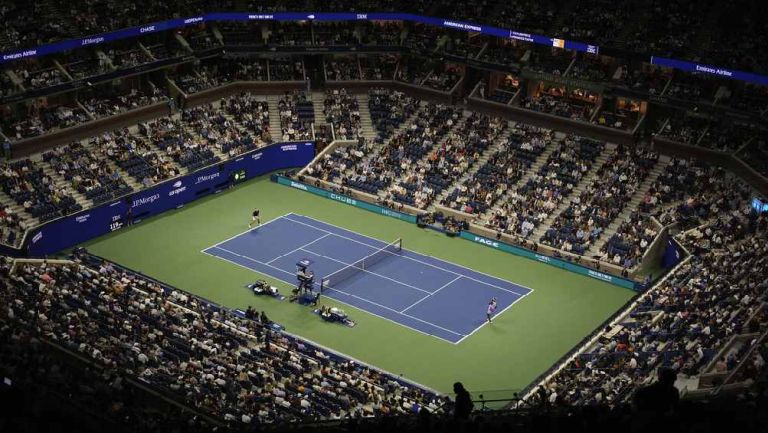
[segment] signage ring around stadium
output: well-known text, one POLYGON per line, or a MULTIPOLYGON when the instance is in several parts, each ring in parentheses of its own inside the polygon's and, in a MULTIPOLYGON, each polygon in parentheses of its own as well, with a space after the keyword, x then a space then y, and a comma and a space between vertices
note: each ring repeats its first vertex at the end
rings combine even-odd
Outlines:
MULTIPOLYGON (((144 34, 173 29, 210 21, 236 21, 259 20, 298 21, 305 20, 336 21, 367 20, 390 20, 411 21, 467 31, 480 32, 485 34, 595 54, 599 54, 599 46, 586 43, 530 34, 509 29, 504 29, 458 21, 424 16, 406 13, 327 13, 287 12, 269 14, 233 13, 210 13, 203 15, 169 20, 77 39, 64 40, 31 48, 2 53, 0 63, 31 57, 40 56, 75 49, 81 46, 99 44, 137 36, 144 34)), ((674 59, 667 59, 651 56, 650 63, 663 65, 690 72, 700 72, 750 82, 768 85, 768 76, 687 62, 674 59)))

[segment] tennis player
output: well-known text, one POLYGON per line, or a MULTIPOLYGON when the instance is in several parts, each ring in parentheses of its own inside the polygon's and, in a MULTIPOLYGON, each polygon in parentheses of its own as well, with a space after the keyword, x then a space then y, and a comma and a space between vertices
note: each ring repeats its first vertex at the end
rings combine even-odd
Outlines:
POLYGON ((491 323, 493 314, 494 314, 497 307, 497 301, 495 297, 489 302, 487 309, 487 319, 488 323, 491 323))
POLYGON ((250 229, 254 223, 258 226, 260 225, 260 211, 259 209, 255 209, 252 213, 252 219, 248 226, 250 229))

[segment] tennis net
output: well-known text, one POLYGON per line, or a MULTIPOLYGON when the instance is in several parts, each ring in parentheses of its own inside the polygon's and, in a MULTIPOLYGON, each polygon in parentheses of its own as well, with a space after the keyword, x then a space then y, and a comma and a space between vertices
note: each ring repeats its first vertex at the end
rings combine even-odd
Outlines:
POLYGON ((353 276, 368 269, 386 258, 397 254, 402 251, 402 239, 398 239, 393 242, 380 249, 345 267, 326 276, 322 279, 321 290, 323 290, 337 286, 343 281, 348 279, 353 276))

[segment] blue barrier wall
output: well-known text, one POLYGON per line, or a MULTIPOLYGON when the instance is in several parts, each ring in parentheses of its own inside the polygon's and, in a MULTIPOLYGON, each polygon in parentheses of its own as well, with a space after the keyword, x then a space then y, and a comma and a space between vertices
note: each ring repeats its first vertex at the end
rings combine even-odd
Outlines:
POLYGON ((130 223, 138 223, 143 219, 184 205, 230 185, 232 175, 243 170, 247 180, 277 170, 306 166, 315 156, 314 142, 276 144, 241 155, 234 159, 211 166, 179 178, 173 179, 94 208, 58 219, 28 233, 26 248, 29 256, 42 256, 51 254, 119 229, 130 223))

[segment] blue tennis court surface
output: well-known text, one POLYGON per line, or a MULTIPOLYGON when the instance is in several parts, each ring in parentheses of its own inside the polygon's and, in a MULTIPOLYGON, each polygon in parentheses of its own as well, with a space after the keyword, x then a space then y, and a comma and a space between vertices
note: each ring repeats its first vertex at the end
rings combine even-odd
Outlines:
MULTIPOLYGON (((394 253, 325 291, 323 295, 418 331, 456 344, 483 326, 488 302, 495 297, 498 304, 497 315, 502 313, 523 297, 531 293, 532 289, 436 258, 407 250, 408 240, 404 238, 402 251, 394 253)), ((296 285, 296 263, 305 258, 310 259, 318 286, 321 278, 348 266, 388 245, 392 240, 378 240, 302 215, 288 214, 205 249, 205 253, 292 284, 296 285)))

